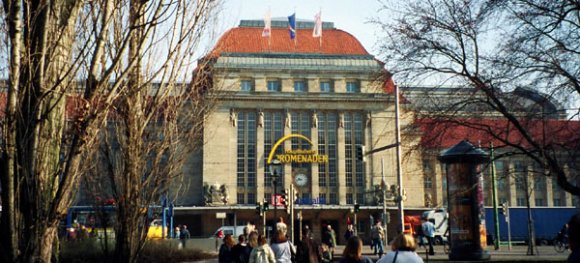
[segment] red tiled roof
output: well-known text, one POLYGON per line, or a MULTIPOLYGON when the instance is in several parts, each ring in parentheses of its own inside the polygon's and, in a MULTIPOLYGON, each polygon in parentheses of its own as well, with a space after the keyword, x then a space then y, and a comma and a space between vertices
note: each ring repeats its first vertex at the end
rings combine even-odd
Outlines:
POLYGON ((302 53, 325 54, 348 55, 370 55, 357 39, 350 34, 344 31, 336 29, 324 29, 322 35, 322 45, 319 38, 312 38, 312 29, 297 29, 296 46, 293 40, 289 36, 288 29, 284 28, 271 28, 270 46, 268 43, 268 37, 262 37, 263 28, 249 27, 237 27, 231 29, 225 33, 219 40, 211 53, 212 57, 219 56, 222 52, 241 53, 302 53))
MULTIPOLYGON (((507 146, 506 142, 524 147, 528 147, 529 143, 525 140, 520 132, 510 123, 506 120, 502 119, 462 119, 458 118, 451 120, 420 119, 415 122, 421 132, 421 145, 427 148, 437 148, 441 149, 450 147, 465 139, 473 143, 481 143, 482 147, 487 147, 492 141, 495 147, 502 147, 507 146), (492 135, 495 134, 499 139, 492 135)), ((522 122, 532 137, 543 146, 551 145, 554 146, 564 146, 573 147, 580 146, 580 121, 558 120, 529 120, 522 122)))

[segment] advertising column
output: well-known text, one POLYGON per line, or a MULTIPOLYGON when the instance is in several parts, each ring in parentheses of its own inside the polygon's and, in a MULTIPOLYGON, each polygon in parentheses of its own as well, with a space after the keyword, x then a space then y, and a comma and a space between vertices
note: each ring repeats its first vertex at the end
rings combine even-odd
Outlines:
POLYGON ((488 161, 489 158, 487 153, 464 140, 456 145, 446 150, 439 156, 439 160, 446 164, 449 219, 449 237, 450 249, 449 260, 490 260, 490 255, 485 249, 486 245, 485 212, 483 205, 483 187, 481 177, 480 164, 488 161))

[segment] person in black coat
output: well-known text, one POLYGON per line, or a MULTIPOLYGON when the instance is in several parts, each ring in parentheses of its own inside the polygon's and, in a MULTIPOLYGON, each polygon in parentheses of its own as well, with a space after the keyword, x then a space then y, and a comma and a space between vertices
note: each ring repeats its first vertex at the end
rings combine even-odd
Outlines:
POLYGON ((218 262, 221 263, 234 263, 236 262, 234 257, 233 248, 235 244, 235 242, 231 234, 227 234, 223 239, 223 243, 220 248, 219 251, 218 262))
POLYGON ((245 239, 246 239, 244 234, 243 234, 238 237, 238 244, 235 245, 232 249, 233 255, 235 262, 240 263, 248 263, 252 248, 249 244, 247 244, 245 239))

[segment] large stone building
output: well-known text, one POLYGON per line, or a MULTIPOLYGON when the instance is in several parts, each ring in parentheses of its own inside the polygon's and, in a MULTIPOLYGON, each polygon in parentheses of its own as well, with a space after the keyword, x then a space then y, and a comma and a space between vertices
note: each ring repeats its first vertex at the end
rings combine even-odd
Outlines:
MULTIPOLYGON (((252 221, 261 230, 281 216, 287 223, 294 219, 295 237, 301 225, 308 225, 319 239, 325 225, 332 225, 342 243, 347 221, 356 222, 358 234, 368 239, 370 226, 374 220, 387 219, 388 236, 392 238, 400 227, 396 200, 397 160, 395 147, 365 155, 364 161, 357 156, 361 145, 369 152, 395 143, 395 85, 381 62, 367 52, 354 36, 334 27, 333 23, 324 22, 322 38, 312 38, 313 22, 297 22, 297 40, 290 39, 286 21, 272 21, 271 37, 262 37, 263 21, 242 20, 239 26, 228 31, 220 39, 210 54, 201 61, 198 71, 211 79, 211 86, 220 96, 203 126, 203 142, 193 142, 200 150, 192 154, 185 166, 183 180, 170 191, 175 198, 174 224, 188 224, 193 236, 209 236, 221 225, 242 225, 252 221), (285 195, 292 186, 297 190, 293 218, 282 205, 275 209, 273 204, 281 202, 276 196, 285 195), (273 176, 270 167, 276 157, 282 162, 282 171, 273 176), (261 214, 256 207, 269 203, 270 210, 261 214), (361 209, 355 212, 355 203, 361 209)), ((482 103, 482 94, 473 89, 404 87, 401 94, 402 170, 405 214, 418 215, 426 210, 446 207, 446 187, 445 166, 436 159, 441 151, 465 139, 486 148, 494 139, 480 130, 458 125, 459 118, 474 120, 476 124, 502 129, 517 142, 519 136, 506 128, 504 120, 482 103), (458 108, 446 111, 450 105, 458 108)), ((508 155, 497 160, 499 202, 515 206, 549 207, 578 206, 578 199, 560 189, 552 178, 547 176, 528 158, 518 155, 508 155)), ((576 144, 576 149, 561 156, 569 158, 565 169, 572 180, 580 175, 578 148, 580 123, 568 120, 558 104, 533 91, 517 89, 505 97, 521 113, 537 113, 542 125, 562 128, 550 135, 554 138, 565 137, 576 144)), ((491 189, 489 166, 485 163, 483 172, 485 205, 491 205, 491 189)), ((497 149, 498 154, 509 152, 508 148, 497 149)))
MULTIPOLYGON (((395 114, 394 86, 381 62, 368 53, 354 36, 334 27, 333 23, 324 22, 322 39, 312 37, 313 22, 298 22, 296 42, 289 38, 286 21, 273 21, 271 38, 262 37, 263 21, 243 21, 238 26, 226 32, 206 59, 210 64, 214 89, 220 90, 219 102, 204 126, 203 153, 186 167, 187 191, 177 203, 176 222, 201 222, 195 234, 208 235, 222 223, 215 215, 221 212, 227 212, 226 224, 243 224, 252 220, 260 230, 263 224, 255 204, 267 201, 271 206, 265 217, 270 224, 274 221, 273 197, 276 191, 280 195, 293 184, 297 191, 296 215, 302 214, 302 224, 310 226, 318 236, 322 227, 330 223, 338 234, 344 232, 347 219, 355 221, 354 204, 359 204, 360 210, 356 215, 359 235, 369 231, 370 217, 379 219, 383 210, 381 184, 384 175, 388 208, 392 221, 391 225, 396 226, 396 206, 390 186, 396 185, 396 153, 394 148, 366 156, 364 162, 356 158, 357 146, 362 145, 368 151, 395 143, 395 114), (276 142, 281 142, 273 155, 310 150, 324 157, 323 162, 286 162, 274 188, 272 175, 269 171, 268 158, 276 142)), ((424 208, 424 188, 422 176, 404 176, 405 206, 411 210, 424 208)), ((412 154, 404 158, 404 167, 421 167, 420 155, 412 154)), ((401 120, 402 129, 408 126, 413 118, 412 114, 403 110, 401 120)), ((276 216, 290 220, 283 207, 278 207, 276 216)), ((296 220, 296 234, 299 227, 296 220)))

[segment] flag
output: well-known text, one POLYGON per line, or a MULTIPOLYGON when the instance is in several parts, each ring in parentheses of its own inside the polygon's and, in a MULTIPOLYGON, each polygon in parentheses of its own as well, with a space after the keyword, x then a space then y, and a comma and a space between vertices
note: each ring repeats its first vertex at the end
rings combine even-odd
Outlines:
POLYGON ((296 38, 296 26, 295 13, 290 16, 288 16, 288 28, 291 40, 296 38))
POLYGON ((314 20, 314 26, 312 36, 315 37, 321 37, 322 35, 322 24, 321 15, 321 11, 320 11, 315 15, 314 20))
POLYGON ((266 14, 265 13, 264 22, 264 28, 262 33, 262 37, 270 37, 271 35, 271 11, 269 8, 266 14))

